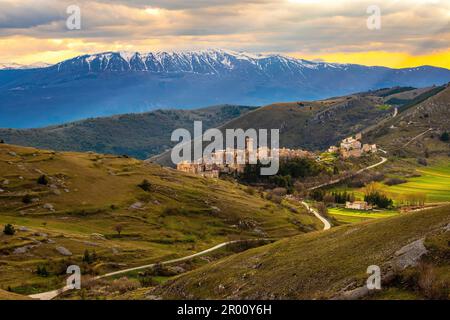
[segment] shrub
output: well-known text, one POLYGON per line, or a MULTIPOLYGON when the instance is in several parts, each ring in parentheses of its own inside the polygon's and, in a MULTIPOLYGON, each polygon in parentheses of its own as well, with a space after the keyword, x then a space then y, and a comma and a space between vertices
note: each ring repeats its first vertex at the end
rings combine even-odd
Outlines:
POLYGON ((427 160, 424 158, 418 158, 417 161, 417 163, 423 166, 427 166, 428 164, 427 160))
POLYGON ((47 177, 45 176, 47 175, 42 175, 37 179, 37 183, 41 185, 48 185, 49 182, 47 177))
POLYGON ((10 224, 6 224, 4 228, 3 233, 6 235, 11 235, 11 236, 15 234, 15 232, 16 232, 14 227, 10 224))
POLYGON ((276 188, 272 190, 273 195, 283 197, 281 196, 285 196, 287 193, 287 189, 285 188, 276 188))
POLYGON ((5 142, 2 138, 0 141, 0 144, 4 144, 5 142))
POLYGON ((276 195, 272 195, 272 197, 271 201, 277 204, 281 204, 282 203, 282 199, 284 198, 281 197, 276 195))
POLYGON ((110 291, 113 292, 117 292, 117 291, 122 294, 127 292, 130 291, 135 290, 139 288, 139 284, 136 282, 131 280, 126 277, 122 277, 122 278, 114 280, 109 287, 110 291))
POLYGON ((255 193, 255 189, 249 186, 245 189, 245 192, 250 195, 254 195, 255 193))
POLYGON ((42 277, 47 277, 49 276, 49 272, 47 270, 45 266, 40 266, 40 265, 37 267, 36 274, 42 277))
POLYGON ((442 299, 446 299, 448 294, 448 287, 444 281, 438 280, 434 266, 430 264, 426 263, 420 263, 418 267, 419 273, 417 283, 419 289, 422 294, 429 299, 435 299, 433 300, 442 299))
POLYGON ((151 191, 152 187, 151 183, 146 179, 144 179, 141 184, 138 185, 138 187, 139 187, 143 190, 147 192, 151 191))
POLYGON ((138 277, 141 286, 144 287, 153 287, 158 285, 158 282, 151 277, 152 276, 147 276, 143 275, 145 276, 139 276, 139 279, 138 277))
POLYGON ((91 264, 95 262, 97 258, 96 252, 94 250, 92 254, 89 253, 89 250, 86 249, 83 256, 83 262, 88 263, 86 264, 91 264))
POLYGON ((449 133, 448 132, 444 132, 440 137, 440 140, 444 142, 448 142, 450 139, 449 133))
POLYGON ((23 195, 22 201, 24 204, 28 204, 32 203, 32 196, 28 194, 27 193, 24 197, 23 195))
POLYGON ((408 181, 403 179, 397 178, 391 178, 387 179, 384 183, 389 186, 392 186, 402 184, 407 182, 408 181))

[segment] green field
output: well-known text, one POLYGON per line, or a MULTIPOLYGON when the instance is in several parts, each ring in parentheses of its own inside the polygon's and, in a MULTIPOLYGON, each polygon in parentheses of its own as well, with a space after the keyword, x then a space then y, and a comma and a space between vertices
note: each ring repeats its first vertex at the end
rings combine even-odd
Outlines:
POLYGON ((399 212, 393 210, 371 211, 354 210, 342 208, 329 208, 329 215, 335 218, 338 222, 346 224, 347 223, 355 223, 373 219, 385 218, 394 216, 399 214, 399 212))
POLYGON ((388 186, 382 185, 385 192, 395 199, 400 199, 404 194, 425 193, 427 196, 427 202, 443 202, 450 201, 450 163, 431 167, 420 168, 415 171, 422 176, 408 179, 407 183, 394 186, 388 186))

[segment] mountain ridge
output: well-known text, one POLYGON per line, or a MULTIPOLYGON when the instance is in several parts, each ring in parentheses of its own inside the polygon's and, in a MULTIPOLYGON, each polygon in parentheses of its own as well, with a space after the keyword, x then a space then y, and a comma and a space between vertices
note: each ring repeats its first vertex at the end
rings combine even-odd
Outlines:
POLYGON ((170 53, 166 52, 145 54, 112 52, 79 56, 46 68, 19 70, 0 70, 0 127, 25 128, 41 127, 88 118, 149 111, 157 109, 192 109, 201 106, 224 104, 245 105, 266 105, 282 101, 317 100, 388 87, 400 86, 425 87, 450 82, 450 70, 427 66, 402 69, 392 69, 385 67, 371 67, 349 64, 333 64, 322 62, 315 62, 278 55, 251 54, 220 50, 207 50, 195 52, 170 53))

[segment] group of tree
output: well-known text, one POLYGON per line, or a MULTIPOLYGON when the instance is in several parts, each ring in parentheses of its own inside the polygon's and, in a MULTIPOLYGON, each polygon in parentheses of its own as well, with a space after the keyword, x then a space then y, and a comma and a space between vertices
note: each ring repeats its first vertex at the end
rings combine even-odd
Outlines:
POLYGON ((352 202, 355 200, 355 197, 353 193, 349 193, 346 191, 340 192, 334 191, 330 194, 333 198, 333 202, 336 203, 341 204, 345 204, 347 201, 352 202))
POLYGON ((389 198, 379 190, 379 187, 375 184, 377 183, 371 183, 365 187, 364 192, 364 201, 374 206, 376 206, 383 209, 389 208, 393 206, 393 200, 389 198))

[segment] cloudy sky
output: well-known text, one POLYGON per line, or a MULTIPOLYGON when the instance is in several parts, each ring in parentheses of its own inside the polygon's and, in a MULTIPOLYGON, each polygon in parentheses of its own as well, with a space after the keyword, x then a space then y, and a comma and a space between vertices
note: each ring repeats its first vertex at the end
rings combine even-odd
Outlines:
POLYGON ((80 54, 122 50, 143 52, 165 50, 187 50, 217 48, 268 53, 282 53, 307 59, 402 67, 428 64, 450 68, 450 0, 134 0, 0 0, 0 62, 32 63, 37 62, 57 62, 80 54), (81 10, 81 30, 70 30, 66 27, 67 9, 71 5, 78 5, 81 10), (381 11, 381 30, 369 30, 366 23, 370 15, 367 11, 370 5, 377 5, 381 11))

